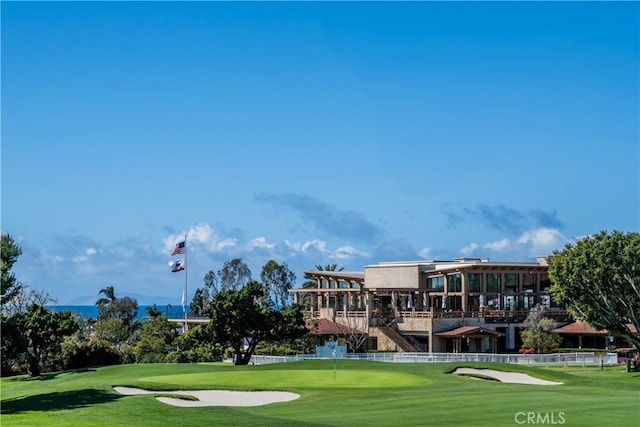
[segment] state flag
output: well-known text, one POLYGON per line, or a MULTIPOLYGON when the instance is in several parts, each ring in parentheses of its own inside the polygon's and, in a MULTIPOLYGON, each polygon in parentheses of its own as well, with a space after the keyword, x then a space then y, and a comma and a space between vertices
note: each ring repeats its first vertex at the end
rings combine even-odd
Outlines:
POLYGON ((184 264, 184 260, 182 258, 181 260, 168 262, 170 267, 172 272, 177 272, 185 270, 184 264))

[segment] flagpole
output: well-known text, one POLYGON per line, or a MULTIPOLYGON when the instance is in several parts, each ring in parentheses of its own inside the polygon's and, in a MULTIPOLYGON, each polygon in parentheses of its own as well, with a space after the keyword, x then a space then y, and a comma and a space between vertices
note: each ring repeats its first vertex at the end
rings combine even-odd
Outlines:
POLYGON ((187 240, 187 234, 185 234, 184 245, 185 251, 184 256, 185 254, 184 261, 185 281, 183 298, 184 302, 183 308, 184 312, 184 332, 186 333, 188 330, 187 315, 188 311, 186 307, 188 287, 187 289, 187 275, 188 277, 187 260, 188 247, 187 240))

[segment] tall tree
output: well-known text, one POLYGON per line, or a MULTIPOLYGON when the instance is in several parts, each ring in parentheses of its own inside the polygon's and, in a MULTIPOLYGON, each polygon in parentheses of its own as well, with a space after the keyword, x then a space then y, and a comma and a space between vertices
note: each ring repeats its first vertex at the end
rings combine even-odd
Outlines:
POLYGON ((243 262, 241 258, 235 258, 229 261, 226 261, 221 269, 218 273, 220 280, 220 290, 237 290, 241 288, 251 280, 251 272, 247 264, 243 262))
POLYGON ((215 296, 219 290, 218 277, 213 270, 208 271, 203 278, 204 283, 204 287, 208 290, 208 292, 211 297, 215 296))
POLYGON ((46 358, 59 357, 61 353, 60 345, 64 336, 68 336, 74 333, 77 329, 78 325, 70 312, 54 312, 41 305, 34 304, 29 307, 27 311, 19 314, 18 327, 24 334, 26 346, 26 357, 28 365, 28 372, 30 376, 39 376, 41 372, 42 366, 46 358))
POLYGON ((192 300, 189 306, 189 313, 196 316, 202 316, 206 310, 211 300, 219 291, 218 278, 216 274, 213 270, 208 271, 203 278, 203 287, 195 290, 192 300))
POLYGON ((628 325, 632 325, 640 332, 640 234, 636 232, 623 233, 618 231, 610 233, 603 231, 594 235, 576 240, 576 244, 567 244, 563 250, 554 252, 549 261, 549 276, 552 283, 551 290, 555 299, 567 305, 575 317, 588 323, 599 329, 607 329, 612 335, 625 340, 640 351, 640 336, 638 332, 632 332, 628 325))
POLYGON ((526 348, 534 349, 537 353, 541 353, 544 349, 551 349, 556 347, 560 344, 561 340, 560 336, 553 332, 555 325, 555 321, 549 318, 545 318, 543 307, 539 305, 531 310, 524 322, 525 329, 521 332, 522 346, 526 348))
POLYGON ((234 348, 236 365, 244 365, 248 364, 257 344, 261 341, 271 337, 272 309, 269 304, 265 290, 259 282, 251 281, 238 290, 233 289, 221 291, 213 300, 208 313, 211 319, 209 327, 216 341, 234 348))
POLYGON ((304 325, 300 309, 297 315, 294 309, 282 312, 273 309, 272 304, 264 288, 259 282, 251 281, 239 290, 225 290, 217 294, 210 307, 208 313, 211 319, 208 329, 216 342, 233 348, 236 355, 235 364, 240 365, 248 364, 257 346, 261 341, 276 340, 288 335, 293 336, 299 334, 301 330, 300 325, 304 325))
POLYGON ((13 367, 23 365, 27 359, 27 352, 28 344, 24 322, 25 314, 31 306, 44 306, 55 301, 44 291, 38 291, 29 289, 28 285, 20 285, 7 301, 0 314, 0 329, 2 332, 0 335, 2 375, 18 372, 12 372, 13 367))
POLYGON ((114 287, 112 286, 105 286, 107 287, 103 288, 99 291, 99 295, 101 294, 105 296, 101 298, 96 301, 96 306, 106 305, 110 303, 114 300, 116 299, 114 287))
POLYGON ((135 298, 127 297, 115 297, 114 286, 108 286, 100 290, 99 294, 103 294, 105 296, 97 300, 96 304, 98 311, 99 319, 115 318, 122 320, 125 325, 130 325, 138 314, 138 303, 135 298))
POLYGON ((280 264, 274 260, 269 260, 263 267, 260 275, 262 282, 266 288, 274 297, 276 303, 281 309, 287 306, 290 299, 289 289, 290 289, 295 285, 296 275, 291 271, 290 271, 286 262, 280 264))
POLYGON ((6 233, 2 233, 0 239, 0 268, 1 272, 0 293, 0 303, 3 308, 7 301, 12 298, 15 294, 19 292, 21 285, 17 280, 13 272, 11 271, 14 264, 22 253, 21 249, 10 235, 6 233))

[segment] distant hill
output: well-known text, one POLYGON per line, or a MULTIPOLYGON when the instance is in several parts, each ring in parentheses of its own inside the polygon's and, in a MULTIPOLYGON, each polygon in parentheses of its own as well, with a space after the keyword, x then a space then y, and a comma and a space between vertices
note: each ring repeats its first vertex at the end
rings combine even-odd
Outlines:
MULTIPOLYGON (((139 305, 151 305, 155 304, 160 306, 169 304, 177 306, 181 304, 181 297, 150 296, 133 293, 125 293, 119 294, 116 289, 116 297, 122 297, 126 296, 137 299, 139 305)), ((96 301, 102 296, 95 295, 97 296, 81 296, 65 302, 64 305, 95 305, 96 301)))

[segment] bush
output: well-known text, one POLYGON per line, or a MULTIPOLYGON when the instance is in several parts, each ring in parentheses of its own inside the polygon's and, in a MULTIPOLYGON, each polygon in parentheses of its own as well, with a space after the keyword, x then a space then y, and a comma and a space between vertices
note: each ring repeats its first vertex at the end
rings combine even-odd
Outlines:
POLYGON ((169 361, 170 360, 180 363, 201 362, 221 362, 223 359, 223 348, 218 344, 205 343, 197 347, 185 350, 181 350, 174 353, 169 354, 165 360, 169 361))
POLYGON ((64 369, 74 369, 94 366, 115 365, 121 363, 121 358, 119 353, 116 348, 103 341, 95 339, 87 341, 80 341, 71 337, 67 337, 61 346, 62 350, 62 361, 64 369))
POLYGON ((260 355, 294 355, 301 353, 293 346, 288 344, 278 343, 260 343, 256 349, 255 354, 260 355))

